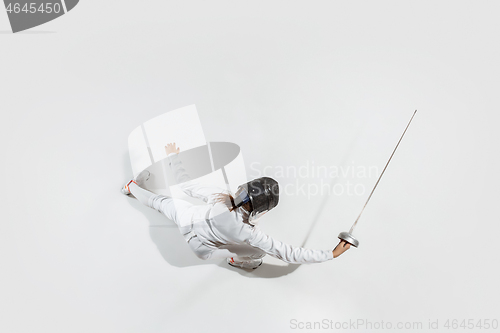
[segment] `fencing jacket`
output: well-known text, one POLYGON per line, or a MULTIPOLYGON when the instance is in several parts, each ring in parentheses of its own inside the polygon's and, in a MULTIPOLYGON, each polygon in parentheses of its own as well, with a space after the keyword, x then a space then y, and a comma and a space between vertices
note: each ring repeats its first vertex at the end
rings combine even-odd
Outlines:
POLYGON ((208 205, 204 207, 204 218, 193 222, 193 231, 202 243, 213 248, 217 248, 229 245, 248 245, 254 248, 259 249, 267 254, 284 261, 288 263, 298 264, 307 263, 317 263, 333 259, 333 255, 332 250, 317 250, 291 246, 273 238, 263 232, 258 225, 251 225, 243 222, 242 213, 239 208, 231 212, 224 203, 217 201, 217 196, 221 193, 227 193, 227 191, 217 187, 209 187, 190 180, 177 154, 173 153, 168 155, 170 160, 170 164, 173 168, 177 179, 184 192, 191 196, 205 201, 208 205))

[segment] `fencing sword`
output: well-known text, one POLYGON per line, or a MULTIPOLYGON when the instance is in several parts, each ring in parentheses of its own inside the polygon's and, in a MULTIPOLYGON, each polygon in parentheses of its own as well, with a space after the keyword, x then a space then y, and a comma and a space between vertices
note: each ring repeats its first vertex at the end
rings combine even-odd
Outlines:
POLYGON ((399 145, 404 136, 414 117, 417 111, 416 109, 402 135, 392 153, 381 174, 378 179, 367 200, 356 220, 349 231, 350 232, 341 232, 338 236, 338 238, 345 241, 355 247, 358 247, 359 242, 352 234, 366 206, 370 200, 378 184, 391 160, 399 145))

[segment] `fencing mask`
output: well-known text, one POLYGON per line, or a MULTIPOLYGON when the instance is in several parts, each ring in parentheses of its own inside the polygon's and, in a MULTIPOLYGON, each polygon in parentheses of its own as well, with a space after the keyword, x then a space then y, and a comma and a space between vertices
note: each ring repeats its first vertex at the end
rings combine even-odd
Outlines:
POLYGON ((261 216, 276 206, 279 200, 279 187, 278 182, 271 178, 267 177, 261 177, 246 183, 239 186, 234 198, 234 203, 235 207, 240 207, 246 203, 250 202, 252 209, 250 213, 250 220, 256 220, 261 216))

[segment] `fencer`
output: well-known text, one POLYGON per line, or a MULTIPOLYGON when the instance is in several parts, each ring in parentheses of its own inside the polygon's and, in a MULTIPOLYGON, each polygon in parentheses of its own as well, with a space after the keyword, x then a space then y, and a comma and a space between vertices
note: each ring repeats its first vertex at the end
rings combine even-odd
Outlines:
POLYGON ((333 250, 320 250, 291 246, 273 238, 263 232, 259 227, 260 217, 277 205, 279 200, 279 185, 274 179, 267 177, 262 177, 240 185, 234 194, 230 193, 225 189, 198 184, 189 178, 178 155, 180 150, 173 142, 165 147, 169 164, 178 180, 181 188, 187 195, 204 201, 205 205, 195 205, 183 200, 153 193, 141 187, 150 177, 149 171, 145 170, 139 174, 136 178, 129 181, 122 187, 122 193, 133 196, 143 204, 158 211, 176 224, 187 243, 194 253, 201 259, 225 258, 228 264, 235 267, 246 269, 255 269, 261 265, 266 254, 293 264, 316 263, 327 261, 336 258, 349 249, 350 244, 342 240, 333 250))

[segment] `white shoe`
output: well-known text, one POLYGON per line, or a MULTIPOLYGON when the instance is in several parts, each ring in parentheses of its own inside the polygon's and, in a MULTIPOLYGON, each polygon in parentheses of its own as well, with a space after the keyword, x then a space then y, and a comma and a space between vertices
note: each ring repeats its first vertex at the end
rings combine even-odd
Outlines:
POLYGON ((136 180, 131 180, 126 184, 122 187, 121 192, 126 195, 130 195, 131 193, 129 187, 129 186, 131 183, 135 183, 137 185, 142 187, 147 180, 149 179, 151 174, 150 173, 148 170, 144 170, 134 179, 136 180))
POLYGON ((232 257, 233 258, 227 258, 227 263, 232 266, 234 267, 246 269, 255 269, 259 267, 263 263, 263 259, 243 260, 236 260, 232 257))
POLYGON ((129 190, 129 185, 132 183, 134 183, 138 185, 134 180, 130 180, 129 182, 122 187, 121 192, 126 195, 131 195, 130 188, 129 190))

